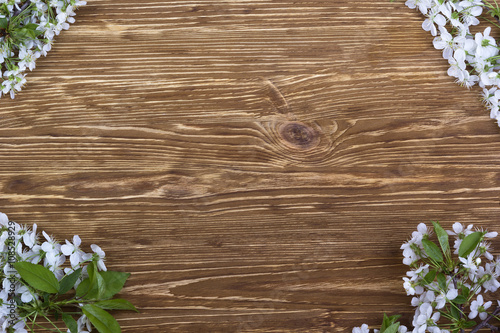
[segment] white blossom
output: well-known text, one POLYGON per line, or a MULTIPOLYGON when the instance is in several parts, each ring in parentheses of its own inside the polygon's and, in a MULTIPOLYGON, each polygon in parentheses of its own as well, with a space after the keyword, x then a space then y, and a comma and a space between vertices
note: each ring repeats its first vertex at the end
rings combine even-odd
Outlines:
POLYGON ((357 327, 353 328, 352 333, 369 333, 368 325, 363 323, 361 327, 357 327))
POLYGON ((434 312, 433 314, 433 309, 430 303, 424 303, 418 307, 418 310, 415 314, 413 322, 414 328, 413 333, 421 333, 425 332, 428 327, 436 326, 436 322, 440 319, 440 312, 434 312))
POLYGON ((431 1, 429 0, 407 0, 405 3, 405 5, 412 9, 418 8, 421 12, 421 13, 425 15, 430 7, 431 7, 431 1))
POLYGON ((98 268, 103 271, 107 271, 107 269, 104 263, 105 253, 99 246, 95 244, 91 244, 91 248, 92 250, 98 258, 97 265, 98 268))
POLYGON ((488 314, 486 311, 492 304, 491 300, 485 303, 484 304, 483 296, 479 295, 476 300, 475 300, 471 303, 470 308, 471 312, 469 314, 469 319, 474 319, 479 313, 479 318, 482 320, 486 319, 486 318, 488 314))
POLYGON ((435 9, 431 9, 431 11, 426 15, 427 17, 422 24, 422 28, 427 31, 431 32, 432 36, 436 36, 437 34, 437 29, 435 25, 436 24, 439 26, 443 26, 446 24, 446 20, 444 16, 436 10, 435 9))

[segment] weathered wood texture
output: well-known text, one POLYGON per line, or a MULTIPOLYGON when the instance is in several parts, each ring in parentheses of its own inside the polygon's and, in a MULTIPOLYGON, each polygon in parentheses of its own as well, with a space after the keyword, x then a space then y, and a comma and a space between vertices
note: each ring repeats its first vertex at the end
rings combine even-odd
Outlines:
POLYGON ((403 313, 402 323, 409 324, 412 310, 400 280, 405 271, 399 247, 419 222, 438 220, 448 229, 455 220, 499 230, 500 130, 480 103, 478 87, 469 92, 446 75, 447 63, 432 46, 432 36, 421 29, 422 15, 390 0, 338 1, 232 1, 92 0, 78 12, 76 24, 59 36, 49 56, 38 61, 36 70, 28 75, 28 85, 14 100, 0 99, 0 208, 19 223, 36 223, 62 240, 79 233, 85 244, 99 243, 107 253, 109 269, 133 272, 122 295, 135 303, 142 313, 117 313, 124 332, 347 332, 360 323, 378 324, 383 313, 403 313))

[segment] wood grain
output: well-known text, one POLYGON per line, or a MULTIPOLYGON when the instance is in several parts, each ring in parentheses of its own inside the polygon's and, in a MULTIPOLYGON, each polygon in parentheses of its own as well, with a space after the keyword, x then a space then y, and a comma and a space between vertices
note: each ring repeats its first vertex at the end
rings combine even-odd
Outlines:
POLYGON ((85 246, 97 242, 106 252, 109 269, 133 272, 121 296, 130 299, 142 312, 116 314, 124 332, 347 332, 365 322, 376 328, 383 313, 401 313, 404 325, 411 322, 410 298, 405 295, 401 278, 405 272, 399 247, 419 223, 438 219, 448 229, 455 220, 498 230, 500 177, 500 131, 479 101, 479 88, 466 91, 446 75, 447 63, 433 47, 431 35, 421 29, 422 15, 395 1, 293 1, 243 0, 223 1, 95 0, 79 10, 76 24, 60 35, 48 57, 39 60, 24 89, 14 100, 0 99, 0 209, 19 223, 35 223, 61 240, 79 233, 85 246))

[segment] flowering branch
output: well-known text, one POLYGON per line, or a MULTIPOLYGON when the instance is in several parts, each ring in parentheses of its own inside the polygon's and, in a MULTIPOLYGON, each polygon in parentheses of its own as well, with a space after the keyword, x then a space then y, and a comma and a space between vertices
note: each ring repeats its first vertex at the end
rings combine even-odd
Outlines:
POLYGON ((447 72, 452 77, 456 78, 456 82, 465 87, 470 88, 477 84, 483 89, 482 98, 483 102, 490 111, 490 118, 497 120, 500 127, 500 65, 499 46, 491 35, 491 27, 487 27, 482 31, 473 33, 471 29, 480 24, 480 17, 500 29, 500 5, 494 0, 407 0, 405 4, 410 8, 419 10, 425 17, 422 28, 434 36, 433 44, 436 49, 442 50, 442 57, 448 61, 450 66, 447 72), (495 20, 490 20, 483 12, 495 20))
POLYGON ((490 328, 492 332, 493 331, 497 331, 500 330, 496 327, 491 325, 491 324, 487 323, 498 314, 500 313, 500 306, 499 306, 494 310, 495 311, 491 314, 472 330, 470 333, 477 333, 481 328, 486 327, 490 328))
POLYGON ((16 93, 22 89, 26 82, 25 76, 28 69, 32 71, 35 67, 36 60, 42 56, 46 56, 51 49, 54 42, 54 37, 64 30, 69 29, 69 24, 75 22, 75 9, 87 4, 82 0, 38 0, 34 1, 28 0, 0 0, 0 96, 7 95, 14 99, 16 93))
POLYGON ((93 253, 86 253, 80 248, 81 240, 76 234, 71 242, 67 240, 62 245, 44 231, 42 240, 38 233, 36 224, 29 228, 8 220, 5 214, 0 213, 0 280, 3 288, 0 288, 0 333, 21 333, 34 332, 40 329, 63 333, 50 318, 62 319, 66 325, 69 333, 91 333, 93 326, 99 333, 121 333, 120 326, 116 320, 107 310, 137 310, 131 303, 123 299, 113 298, 123 287, 130 274, 122 272, 109 271, 104 263, 105 257, 104 251, 94 243, 90 247, 93 253), (53 327, 45 327, 38 322, 39 317, 44 319, 53 327))
MULTIPOLYGON (((403 263, 411 268, 403 279, 403 286, 408 294, 413 296, 411 303, 415 308, 415 312, 412 323, 413 327, 413 333, 463 333, 467 330, 471 333, 477 333, 482 329, 486 328, 494 332, 500 331, 498 327, 489 322, 493 319, 500 320, 498 316, 500 312, 500 300, 497 307, 492 308, 492 301, 485 301, 483 294, 497 291, 500 287, 500 258, 495 259, 490 252, 491 246, 489 240, 498 236, 498 232, 488 232, 481 229, 473 229, 473 225, 465 226, 459 223, 452 224, 453 230, 444 230, 438 222, 433 222, 432 229, 421 223, 413 233, 411 239, 404 243, 401 247, 404 256, 403 263), (454 236, 453 246, 450 246, 449 236, 454 236), (480 319, 479 324, 476 318, 480 319)), ((387 333, 404 333, 409 329, 396 321, 395 316, 388 317, 384 314, 384 320, 380 330, 374 332, 387 333), (388 318, 394 319, 388 323, 388 318)), ((353 333, 370 333, 369 326, 365 324, 353 329, 353 333)))

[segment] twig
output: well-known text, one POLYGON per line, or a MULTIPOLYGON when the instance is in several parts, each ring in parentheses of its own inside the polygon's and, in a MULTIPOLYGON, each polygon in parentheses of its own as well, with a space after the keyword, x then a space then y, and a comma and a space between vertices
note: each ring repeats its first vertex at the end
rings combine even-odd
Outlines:
POLYGON ((499 328, 488 323, 484 326, 490 329, 492 333, 493 332, 500 330, 499 329, 499 328))
MULTIPOLYGON (((463 305, 459 304, 461 305, 458 305, 458 308, 460 312, 460 319, 463 318, 463 305)), ((454 288, 457 289, 457 278, 455 275, 452 280, 454 285, 454 288)), ((464 329, 460 329, 460 333, 465 333, 465 331, 464 329)))
POLYGON ((15 11, 12 17, 16 17, 17 16, 23 11, 31 4, 31 0, 27 0, 21 7, 20 9, 15 11))
MULTIPOLYGON (((488 324, 489 319, 490 320, 499 313, 500 313, 500 306, 499 306, 494 310, 495 311, 491 314, 473 329, 470 333, 477 333, 480 329, 484 327, 488 327, 492 330, 493 330, 492 325, 488 324)), ((499 329, 495 327, 497 330, 499 329)))
MULTIPOLYGON (((464 308, 462 304, 458 306, 460 313, 460 319, 464 318, 463 317, 463 310, 464 308)), ((460 333, 465 333, 465 331, 462 327, 462 329, 460 329, 460 333)))

